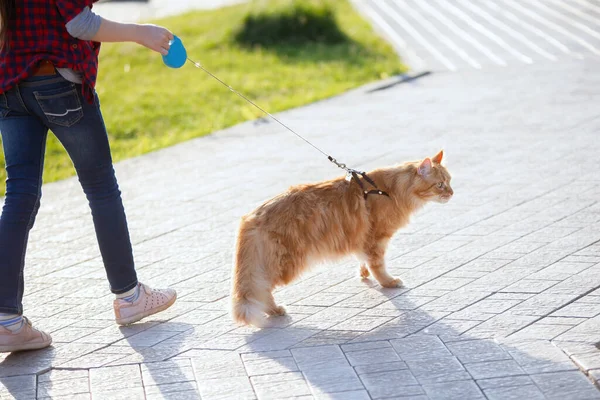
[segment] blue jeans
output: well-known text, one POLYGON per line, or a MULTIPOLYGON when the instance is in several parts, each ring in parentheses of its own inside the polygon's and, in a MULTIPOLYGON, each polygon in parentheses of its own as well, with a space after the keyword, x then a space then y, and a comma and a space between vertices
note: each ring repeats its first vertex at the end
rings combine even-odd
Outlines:
POLYGON ((79 180, 90 205, 97 238, 111 290, 118 294, 128 291, 138 285, 126 217, 113 167, 108 138, 96 95, 94 104, 87 103, 82 97, 80 85, 73 84, 57 74, 52 76, 38 76, 22 82, 16 87, 5 93, 0 93, 0 129, 5 157, 7 175, 5 200, 0 219, 0 312, 22 314, 22 301, 24 290, 23 270, 28 237, 40 206, 43 166, 48 129, 53 132, 67 151, 75 167, 79 180))

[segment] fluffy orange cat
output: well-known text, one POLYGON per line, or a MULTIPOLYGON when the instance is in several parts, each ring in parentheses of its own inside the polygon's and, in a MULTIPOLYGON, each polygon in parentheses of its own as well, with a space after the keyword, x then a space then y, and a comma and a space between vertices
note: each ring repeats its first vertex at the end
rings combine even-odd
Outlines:
POLYGON ((429 201, 445 203, 452 197, 451 178, 446 168, 441 165, 444 151, 440 151, 436 156, 415 162, 409 162, 399 166, 377 169, 367 174, 376 184, 379 189, 388 193, 389 197, 374 194, 366 197, 357 182, 340 178, 320 183, 296 186, 268 201, 242 218, 238 236, 232 286, 232 310, 234 320, 240 323, 260 326, 266 315, 285 315, 285 309, 276 304, 272 292, 275 287, 287 284, 296 278, 312 264, 352 254, 356 255, 363 263, 360 268, 360 274, 364 279, 371 274, 384 287, 398 287, 402 285, 401 280, 392 276, 386 271, 384 256, 388 242, 396 231, 407 224, 412 213, 429 201))

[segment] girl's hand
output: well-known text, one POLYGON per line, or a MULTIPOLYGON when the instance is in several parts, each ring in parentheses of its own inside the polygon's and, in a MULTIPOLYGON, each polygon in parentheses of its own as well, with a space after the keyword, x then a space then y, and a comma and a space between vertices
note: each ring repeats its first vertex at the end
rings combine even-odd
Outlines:
POLYGON ((167 55, 170 47, 169 42, 175 37, 169 30, 163 27, 151 24, 144 24, 139 26, 138 38, 137 42, 146 47, 163 55, 167 55))

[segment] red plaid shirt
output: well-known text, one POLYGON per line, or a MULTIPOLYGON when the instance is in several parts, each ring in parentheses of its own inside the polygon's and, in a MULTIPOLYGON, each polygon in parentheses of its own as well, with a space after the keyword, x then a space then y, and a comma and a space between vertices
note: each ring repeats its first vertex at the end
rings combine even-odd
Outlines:
POLYGON ((51 61, 57 68, 70 68, 83 74, 83 96, 92 103, 94 96, 94 90, 98 68, 98 55, 101 43, 80 40, 73 37, 67 32, 65 25, 76 16, 87 6, 91 8, 93 3, 99 0, 16 0, 16 19, 9 27, 7 41, 0 52, 0 93, 6 92, 21 81, 31 76, 39 62, 43 60, 51 61))

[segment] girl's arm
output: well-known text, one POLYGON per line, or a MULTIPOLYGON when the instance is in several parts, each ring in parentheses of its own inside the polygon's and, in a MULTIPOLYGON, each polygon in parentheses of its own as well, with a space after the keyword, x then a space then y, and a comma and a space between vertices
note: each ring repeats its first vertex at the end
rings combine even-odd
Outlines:
POLYGON ((65 24, 68 31, 72 36, 82 40, 90 40, 98 42, 135 42, 164 55, 168 53, 169 45, 169 41, 173 39, 173 34, 165 28, 156 25, 146 24, 120 23, 103 18, 91 11, 89 7, 85 7, 82 12, 65 24))

